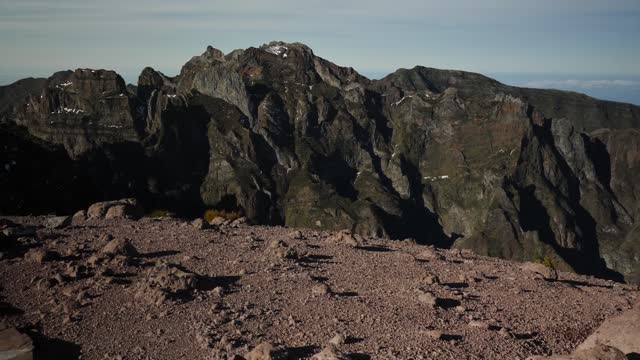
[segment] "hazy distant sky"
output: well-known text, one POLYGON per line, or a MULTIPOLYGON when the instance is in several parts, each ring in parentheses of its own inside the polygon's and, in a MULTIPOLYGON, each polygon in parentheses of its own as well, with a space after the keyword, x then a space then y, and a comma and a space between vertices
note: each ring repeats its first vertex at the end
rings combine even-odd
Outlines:
POLYGON ((490 74, 505 82, 517 77, 522 85, 565 88, 588 92, 592 89, 612 89, 611 94, 618 93, 632 98, 622 100, 640 102, 640 0, 634 0, 375 0, 330 0, 314 1, 292 0, 244 0, 222 1, 187 0, 0 0, 0 81, 5 83, 25 76, 49 76, 53 71, 83 67, 115 69, 129 81, 134 81, 143 67, 148 65, 173 76, 191 56, 202 53, 208 44, 227 52, 276 40, 303 42, 313 48, 315 53, 338 64, 352 66, 364 74, 378 75, 419 64, 439 68, 453 68, 490 74))

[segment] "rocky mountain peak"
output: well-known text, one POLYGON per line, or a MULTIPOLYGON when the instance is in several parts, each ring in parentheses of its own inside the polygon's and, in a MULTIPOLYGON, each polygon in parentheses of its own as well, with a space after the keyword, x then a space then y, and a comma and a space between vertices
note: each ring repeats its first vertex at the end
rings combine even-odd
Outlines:
POLYGON ((122 93, 126 93, 126 85, 122 77, 114 71, 110 70, 77 69, 74 71, 67 71, 54 74, 47 82, 47 88, 56 91, 61 91, 81 93, 85 96, 91 97, 122 93))
POLYGON ((149 206, 168 208, 193 217, 208 208, 242 213, 254 222, 310 228, 341 230, 396 239, 412 238, 416 241, 446 247, 470 248, 481 254, 524 260, 546 260, 559 268, 632 281, 640 279, 639 177, 640 111, 637 106, 602 101, 573 93, 511 87, 476 73, 420 67, 401 69, 380 80, 369 80, 356 72, 315 55, 311 49, 300 43, 274 42, 225 55, 213 47, 188 61, 174 78, 148 67, 142 71, 136 92, 128 92, 121 77, 112 71, 79 69, 54 74, 40 90, 26 89, 16 85, 0 89, 7 111, 2 112, 3 121, 19 131, 7 132, 2 140, 29 149, 30 157, 9 151, 4 160, 30 164, 37 168, 50 168, 62 162, 70 178, 56 176, 57 181, 35 183, 29 189, 38 196, 21 196, 29 171, 0 172, 4 197, 3 208, 29 212, 40 204, 53 204, 49 211, 81 206, 91 198, 137 197, 149 206), (87 196, 66 196, 79 202, 67 205, 41 200, 82 189, 87 196), (85 179, 85 187, 72 179, 85 179))
POLYGON ((224 53, 220 50, 213 47, 210 44, 206 49, 201 55, 192 57, 183 67, 183 71, 186 69, 198 68, 207 65, 214 65, 218 63, 226 61, 224 53))
POLYGON ((262 45, 260 49, 268 53, 281 57, 285 59, 295 55, 296 56, 307 58, 314 58, 315 56, 311 48, 304 44, 296 42, 294 43, 290 43, 279 41, 273 41, 269 43, 262 45))
POLYGON ((206 50, 201 57, 203 57, 211 61, 213 60, 223 62, 225 61, 225 54, 220 50, 209 45, 206 50))
POLYGON ((161 72, 157 71, 150 67, 146 67, 142 72, 138 78, 137 95, 143 102, 147 102, 154 90, 163 90, 168 93, 172 94, 175 93, 175 78, 168 77, 161 72))
POLYGON ((416 66, 411 69, 400 69, 388 75, 379 82, 382 84, 388 84, 401 89, 409 89, 413 91, 428 91, 436 93, 442 93, 448 88, 455 87, 469 94, 486 92, 495 93, 506 86, 492 79, 480 74, 473 73, 456 70, 445 70, 437 69, 421 66, 416 66))

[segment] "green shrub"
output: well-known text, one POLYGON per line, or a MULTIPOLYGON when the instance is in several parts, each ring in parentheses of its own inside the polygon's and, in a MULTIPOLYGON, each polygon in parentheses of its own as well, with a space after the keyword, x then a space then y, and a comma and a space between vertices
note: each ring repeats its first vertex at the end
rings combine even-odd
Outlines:
POLYGON ((544 258, 538 258, 534 261, 536 262, 544 265, 550 268, 555 269, 556 269, 556 265, 554 261, 554 260, 547 256, 542 257, 544 258))
POLYGON ((168 210, 162 209, 157 209, 153 210, 146 215, 146 217, 151 218, 160 218, 169 216, 170 212, 168 210))
POLYGON ((232 221, 237 219, 241 216, 240 212, 236 211, 228 211, 224 210, 208 209, 210 210, 206 210, 203 216, 205 220, 209 223, 215 218, 217 217, 221 217, 225 219, 226 220, 232 221))

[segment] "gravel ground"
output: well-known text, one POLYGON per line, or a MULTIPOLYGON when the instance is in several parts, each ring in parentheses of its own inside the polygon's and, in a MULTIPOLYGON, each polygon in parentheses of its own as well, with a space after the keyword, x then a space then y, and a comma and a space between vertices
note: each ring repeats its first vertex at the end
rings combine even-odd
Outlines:
POLYGON ((435 249, 405 241, 393 241, 310 230, 241 225, 200 230, 188 222, 170 218, 133 221, 121 219, 76 221, 71 225, 54 231, 43 227, 45 217, 11 217, 11 221, 22 226, 36 226, 36 235, 22 237, 5 249, 0 260, 0 320, 32 335, 42 359, 226 359, 244 355, 261 342, 268 342, 290 359, 307 359, 320 351, 331 339, 353 359, 524 359, 530 355, 568 354, 606 318, 630 307, 638 296, 638 287, 569 273, 558 273, 558 280, 545 280, 535 273, 521 269, 523 264, 456 251, 435 249))

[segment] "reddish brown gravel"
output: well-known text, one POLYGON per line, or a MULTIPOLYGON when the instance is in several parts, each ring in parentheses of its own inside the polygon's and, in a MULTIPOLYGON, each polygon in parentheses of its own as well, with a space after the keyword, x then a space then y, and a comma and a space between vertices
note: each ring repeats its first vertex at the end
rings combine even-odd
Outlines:
POLYGON ((21 237, 5 248, 0 261, 0 320, 32 336, 42 359, 224 359, 243 356, 259 344, 266 341, 292 359, 309 359, 331 343, 353 359, 523 359, 530 356, 571 353, 605 318, 630 308, 638 296, 638 287, 562 272, 554 282, 522 268, 522 264, 460 252, 432 249, 406 241, 340 236, 327 232, 246 225, 217 227, 200 230, 189 222, 173 219, 128 221, 123 219, 76 221, 63 229, 46 229, 44 217, 9 218, 17 224, 39 226, 35 235, 21 237))

